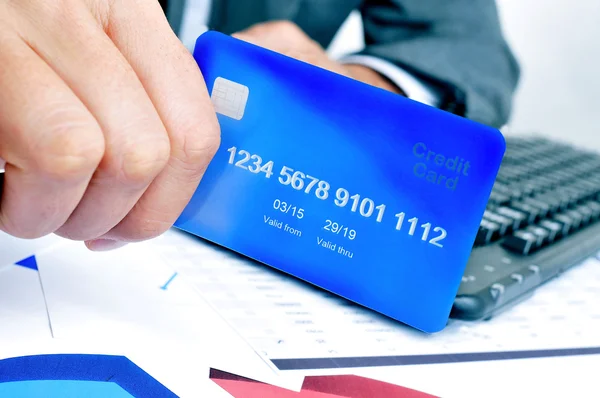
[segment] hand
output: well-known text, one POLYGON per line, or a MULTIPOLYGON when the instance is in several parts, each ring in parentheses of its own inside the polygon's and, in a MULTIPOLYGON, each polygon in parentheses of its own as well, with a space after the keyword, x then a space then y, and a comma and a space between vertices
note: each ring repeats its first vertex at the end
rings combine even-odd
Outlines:
POLYGON ((0 157, 7 161, 3 195, 0 204, 0 229, 16 237, 35 238, 54 233, 70 239, 86 241, 89 248, 97 250, 113 248, 129 242, 157 237, 172 225, 188 202, 220 143, 218 123, 201 75, 193 58, 171 30, 157 1, 130 0, 8 0, 0 3, 0 157))
POLYGON ((323 48, 309 37, 294 23, 287 21, 273 21, 255 25, 245 30, 231 35, 237 38, 299 60, 331 71, 395 93, 402 94, 401 90, 387 79, 373 70, 362 65, 350 64, 341 64, 330 59, 323 48))

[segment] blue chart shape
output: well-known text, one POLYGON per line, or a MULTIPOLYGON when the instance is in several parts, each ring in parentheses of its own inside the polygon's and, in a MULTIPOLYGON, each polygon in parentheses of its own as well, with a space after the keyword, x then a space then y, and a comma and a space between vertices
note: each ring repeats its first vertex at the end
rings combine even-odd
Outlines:
POLYGON ((124 390, 118 385, 112 382, 106 382, 49 380, 47 381, 32 381, 10 382, 0 384, 0 397, 21 398, 77 398, 85 396, 87 398, 132 398, 133 396, 124 390))
POLYGON ((14 264, 16 265, 31 269, 37 271, 38 271, 38 267, 35 255, 26 258, 14 264))
POLYGON ((53 354, 51 355, 38 355, 4 359, 0 361, 0 396, 20 397, 16 394, 3 394, 17 387, 22 389, 13 391, 39 391, 40 384, 30 383, 47 381, 66 382, 63 386, 50 383, 46 385, 55 388, 45 391, 43 395, 20 395, 29 398, 41 396, 49 398, 60 397, 71 397, 59 391, 73 391, 78 387, 82 389, 72 396, 84 396, 88 398, 99 396, 99 388, 103 389, 102 397, 110 398, 135 397, 146 397, 167 398, 178 397, 167 388, 127 358, 123 356, 100 355, 90 354, 53 354), (49 391, 56 391, 58 395, 49 395, 49 391), (88 390, 97 392, 88 394, 88 390), (81 383, 67 383, 77 381, 81 383))
POLYGON ((164 285, 159 288, 166 291, 169 285, 174 279, 178 274, 176 271, 164 285))

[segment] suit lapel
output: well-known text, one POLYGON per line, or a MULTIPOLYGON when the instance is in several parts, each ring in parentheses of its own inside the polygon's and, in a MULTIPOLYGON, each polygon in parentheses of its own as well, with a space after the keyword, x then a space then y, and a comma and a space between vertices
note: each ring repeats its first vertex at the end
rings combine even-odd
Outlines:
POLYGON ((221 27, 225 18, 225 13, 227 5, 227 0, 211 0, 211 6, 208 27, 212 30, 222 31, 221 27))

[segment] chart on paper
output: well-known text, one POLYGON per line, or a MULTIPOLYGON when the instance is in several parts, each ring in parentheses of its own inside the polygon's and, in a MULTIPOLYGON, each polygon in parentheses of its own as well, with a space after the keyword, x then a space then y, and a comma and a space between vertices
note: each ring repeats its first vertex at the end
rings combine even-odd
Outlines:
POLYGON ((156 247, 178 272, 192 283, 203 297, 252 345, 254 349, 281 370, 343 368, 519 358, 600 353, 600 307, 593 304, 600 302, 600 260, 592 259, 576 267, 540 290, 534 297, 490 321, 477 323, 451 322, 443 332, 432 335, 424 334, 264 266, 252 262, 179 232, 170 232, 156 242, 156 247))

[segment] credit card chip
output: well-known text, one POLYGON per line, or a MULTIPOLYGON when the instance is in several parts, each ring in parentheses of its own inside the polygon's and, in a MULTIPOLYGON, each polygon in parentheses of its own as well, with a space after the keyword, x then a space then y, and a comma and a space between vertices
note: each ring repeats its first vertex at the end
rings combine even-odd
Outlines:
POLYGON ((243 85, 221 77, 217 77, 215 81, 211 95, 211 98, 216 112, 223 115, 240 121, 243 117, 249 94, 249 88, 243 85))

